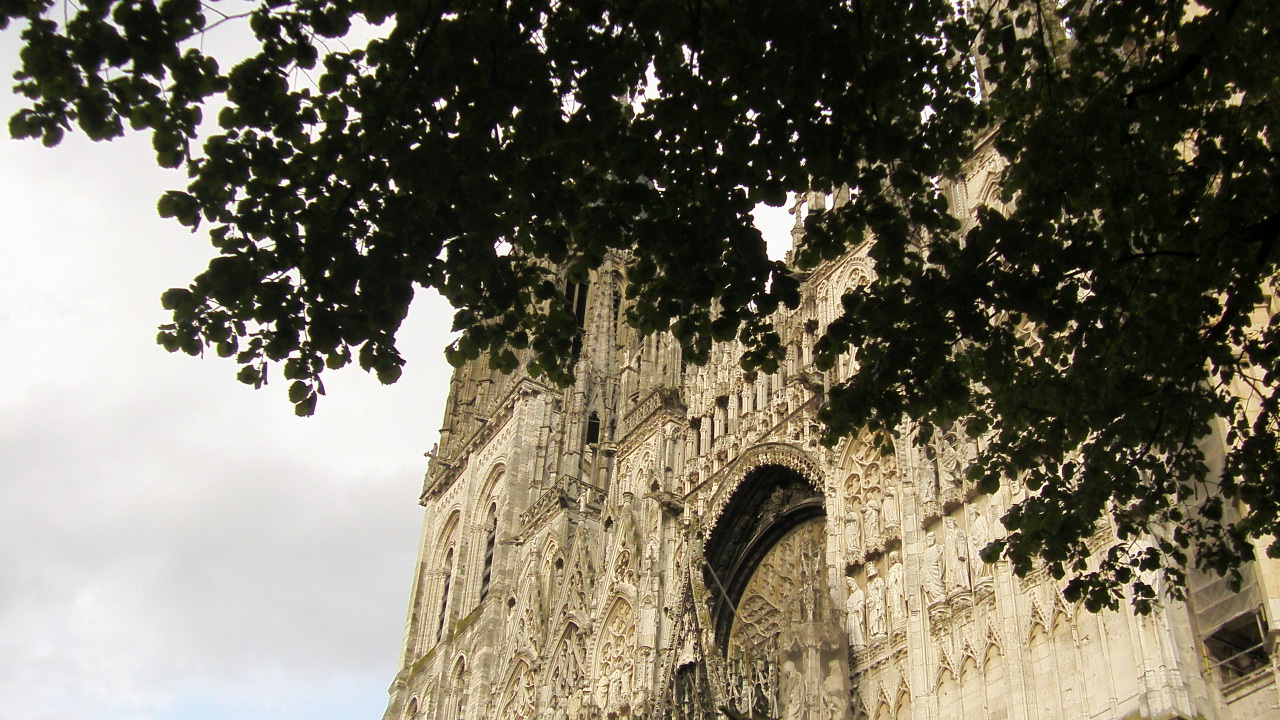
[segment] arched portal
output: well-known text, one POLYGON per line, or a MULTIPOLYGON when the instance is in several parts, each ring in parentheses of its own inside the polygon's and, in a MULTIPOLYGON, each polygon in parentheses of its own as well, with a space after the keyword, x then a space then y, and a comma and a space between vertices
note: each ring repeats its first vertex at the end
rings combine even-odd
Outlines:
POLYGON ((826 516, 821 492, 793 468, 766 464, 751 471, 736 490, 706 542, 704 574, 714 600, 712 610, 717 646, 724 655, 728 699, 743 714, 792 720, 845 720, 850 719, 847 641, 828 586, 826 516))

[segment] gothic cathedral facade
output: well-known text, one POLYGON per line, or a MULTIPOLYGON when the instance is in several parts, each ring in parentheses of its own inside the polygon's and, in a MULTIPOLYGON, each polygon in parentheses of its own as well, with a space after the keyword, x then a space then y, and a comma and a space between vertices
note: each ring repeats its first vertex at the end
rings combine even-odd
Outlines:
MULTIPOLYGON (((1016 487, 981 496, 965 481, 963 468, 977 450, 953 432, 920 447, 904 435, 887 452, 865 435, 825 449, 815 417, 826 384, 854 369, 851 362, 821 374, 810 363, 818 329, 835 319, 842 295, 869 281, 874 269, 864 246, 806 276, 800 307, 779 317, 789 357, 776 374, 742 373, 733 344, 718 347, 705 367, 686 366, 670 335, 639 336, 623 322, 621 267, 607 262, 588 282, 564 289, 582 327, 575 385, 561 389, 521 374, 503 375, 477 361, 455 371, 439 445, 432 454, 421 499, 426 511, 403 648, 384 720, 579 720, 773 718, 788 720, 1194 718, 1280 720, 1269 621, 1280 608, 1280 574, 1266 559, 1253 564, 1239 593, 1218 580, 1193 575, 1188 602, 1165 602, 1147 617, 1125 611, 1094 614, 1063 602, 1058 581, 1043 575, 1015 577, 1004 563, 984 564, 977 553, 1000 529, 999 516, 1023 492, 1016 487)), ((986 160, 951 190, 953 208, 993 201, 992 164, 986 160)))

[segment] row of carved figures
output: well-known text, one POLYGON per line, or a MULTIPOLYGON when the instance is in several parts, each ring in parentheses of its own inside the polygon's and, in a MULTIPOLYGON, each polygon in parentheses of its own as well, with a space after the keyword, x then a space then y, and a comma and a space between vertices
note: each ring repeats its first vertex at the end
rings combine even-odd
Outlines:
POLYGON ((902 537, 903 505, 916 503, 915 515, 923 525, 943 515, 943 509, 963 504, 974 488, 965 480, 965 467, 972 449, 952 438, 947 440, 939 439, 921 451, 919 461, 904 475, 899 475, 897 462, 891 458, 871 458, 864 461, 847 479, 844 524, 845 547, 851 562, 860 563, 867 557, 882 552, 902 537))
MULTIPOLYGON (((967 532, 952 514, 926 532, 920 567, 920 584, 926 606, 932 607, 964 593, 981 592, 990 586, 991 566, 981 560, 980 551, 991 540, 987 523, 978 507, 969 506, 967 532)), ((904 567, 898 550, 891 550, 883 561, 875 560, 866 563, 861 574, 865 576, 865 586, 855 574, 846 577, 847 591, 845 603, 846 625, 850 646, 855 649, 905 633, 907 604, 904 567), (882 561, 885 567, 883 575, 879 567, 882 561)))

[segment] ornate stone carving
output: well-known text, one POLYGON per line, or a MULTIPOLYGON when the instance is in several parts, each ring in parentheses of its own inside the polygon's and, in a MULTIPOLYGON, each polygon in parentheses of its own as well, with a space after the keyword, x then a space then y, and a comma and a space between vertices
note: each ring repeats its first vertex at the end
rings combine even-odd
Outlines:
POLYGON ((529 668, 528 664, 522 660, 517 662, 499 705, 501 717, 519 720, 532 720, 536 715, 536 684, 534 674, 529 668))
POLYGON ((929 606, 944 600, 945 592, 943 581, 943 562, 944 547, 938 543, 936 533, 931 531, 926 534, 926 546, 922 558, 921 570, 922 574, 922 586, 926 602, 929 606))
POLYGON ((992 566, 982 561, 980 554, 983 548, 989 543, 991 539, 987 523, 980 510, 975 506, 970 506, 969 511, 969 531, 971 576, 975 587, 982 583, 990 583, 992 566))
POLYGON ((597 706, 606 718, 632 718, 634 709, 633 686, 636 644, 634 615, 631 606, 623 600, 616 600, 600 632, 597 671, 597 679, 594 697, 597 706))
POLYGON ((945 522, 945 539, 946 547, 944 571, 944 578, 948 594, 968 590, 970 586, 969 579, 968 541, 966 536, 953 517, 946 517, 945 522))
POLYGON ((895 636, 904 634, 906 629, 905 578, 905 572, 897 551, 891 551, 888 556, 889 568, 887 572, 886 591, 887 620, 890 633, 895 636))
POLYGON ((807 452, 787 443, 767 443, 750 448, 728 465, 713 475, 710 481, 720 485, 704 510, 703 517, 718 518, 743 479, 756 469, 770 465, 779 466, 793 470, 807 481, 813 488, 822 488, 826 486, 824 474, 819 463, 807 452))
POLYGON ((883 640, 887 633, 886 606, 886 592, 884 579, 880 576, 874 563, 869 563, 866 570, 868 579, 867 588, 867 627, 869 640, 873 643, 883 640))
MULTIPOLYGON (((727 666, 735 677, 728 685, 738 688, 730 697, 736 696, 738 713, 801 720, 847 720, 843 712, 833 715, 833 708, 847 708, 847 632, 858 623, 847 618, 843 628, 832 609, 823 558, 826 536, 824 519, 803 523, 778 541, 767 553, 748 582, 728 639, 727 666)), ((858 616, 858 599, 846 604, 846 615, 858 616)))
POLYGON ((925 522, 940 515, 941 509, 939 501, 939 477, 932 448, 927 448, 921 454, 919 461, 915 468, 915 483, 917 498, 920 504, 919 512, 921 517, 925 522))
POLYGON ((890 490, 885 490, 881 506, 881 511, 883 527, 883 531, 886 541, 900 537, 900 519, 899 506, 896 493, 890 490))
MULTIPOLYGON (((560 634, 550 665, 549 682, 553 701, 564 701, 579 690, 582 677, 583 659, 583 644, 577 625, 570 622, 560 634)), ((562 706, 557 707, 554 703, 550 717, 558 718, 567 716, 567 708, 562 706)))
MULTIPOLYGON (((459 370, 447 425, 428 469, 424 566, 415 588, 403 663, 392 686, 388 720, 393 720, 621 720, 720 720, 739 712, 743 720, 849 720, 1083 717, 1254 717, 1201 699, 1213 677, 1195 678, 1194 644, 1167 629, 1195 627, 1175 604, 1141 623, 1121 614, 1085 617, 1078 644, 1052 633, 1024 648, 1031 625, 1053 626, 1061 585, 1038 566, 1025 579, 997 583, 979 552, 1000 530, 995 518, 1030 491, 1014 482, 989 498, 976 499, 966 473, 978 450, 959 427, 942 430, 923 446, 906 441, 889 451, 866 431, 827 450, 816 448, 817 385, 857 370, 852 351, 823 379, 809 363, 814 332, 839 316, 840 295, 875 274, 864 247, 803 279, 801 308, 779 311, 776 328, 791 348, 780 372, 741 375, 738 348, 719 344, 706 366, 682 365, 679 345, 663 332, 641 339, 617 320, 624 307, 612 304, 611 270, 594 274, 576 384, 561 390, 514 375, 509 382, 480 367, 459 370), (438 544, 448 522, 457 522, 450 588, 445 594, 438 544), (468 509, 486 507, 497 501, 498 542, 486 559, 486 522, 468 509), (493 575, 486 601, 476 603, 483 569, 491 559, 493 575), (596 450, 585 442, 589 412, 598 412, 596 450), (506 482, 486 484, 498 462, 506 468, 506 482), (1005 637, 1007 653, 989 649, 994 637, 1005 637), (1072 682, 1089 700, 1071 705, 1072 682), (717 550, 711 541, 719 530, 728 541, 717 550), (704 573, 716 567, 724 588, 704 573), (444 614, 450 631, 437 634, 444 614), (705 577, 700 596, 690 588, 705 577)), ((1086 542, 1101 553, 1117 539, 1104 521, 1086 542)), ((1019 342, 1029 347, 1038 340, 1018 329, 1019 342)), ((895 429, 909 439, 916 430, 906 425, 895 429)))
POLYGON ((853 505, 845 515, 845 532, 844 536, 847 556, 854 561, 861 560, 862 552, 861 513, 859 506, 853 505))
POLYGON ((880 506, 880 501, 875 493, 869 493, 862 508, 864 543, 864 551, 869 552, 882 548, 884 540, 882 533, 880 506))
POLYGON ((849 639, 850 648, 855 651, 861 648, 865 643, 865 629, 866 597, 865 593, 854 577, 847 577, 848 592, 845 603, 846 619, 846 629, 849 639))

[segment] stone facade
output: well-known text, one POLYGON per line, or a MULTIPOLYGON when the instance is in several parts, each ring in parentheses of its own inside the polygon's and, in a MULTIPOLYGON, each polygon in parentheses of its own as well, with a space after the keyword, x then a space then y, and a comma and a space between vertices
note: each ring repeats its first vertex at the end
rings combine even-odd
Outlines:
MULTIPOLYGON (((777 320, 790 354, 777 374, 742 373, 734 344, 719 346, 706 367, 686 367, 671 336, 638 337, 622 320, 621 267, 608 261, 589 282, 566 289, 583 329, 575 386, 562 390, 519 374, 505 376, 475 362, 455 372, 439 447, 432 453, 422 498, 426 513, 400 665, 384 720, 513 720, 779 718, 790 720, 1133 718, 1278 718, 1275 667, 1264 619, 1280 594, 1276 571, 1266 560, 1253 566, 1241 593, 1228 592, 1220 581, 1194 576, 1189 603, 1166 602, 1146 618, 1124 612, 1093 614, 1063 602, 1058 582, 1044 576, 1014 577, 1004 563, 983 564, 977 552, 1002 529, 998 519, 1021 490, 978 496, 962 471, 978 449, 948 433, 921 447, 904 437, 886 451, 869 436, 850 438, 833 450, 821 447, 815 413, 826 385, 855 367, 850 359, 821 374, 810 363, 817 330, 836 318, 842 295, 868 282, 873 271, 865 246, 819 268, 804 280, 802 305, 777 320)), ((992 200, 993 162, 984 159, 951 193, 954 207, 969 208, 992 200)))

